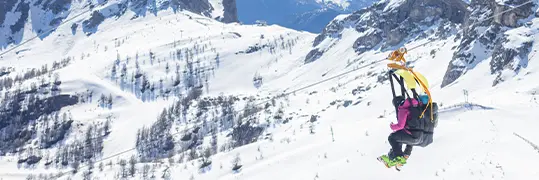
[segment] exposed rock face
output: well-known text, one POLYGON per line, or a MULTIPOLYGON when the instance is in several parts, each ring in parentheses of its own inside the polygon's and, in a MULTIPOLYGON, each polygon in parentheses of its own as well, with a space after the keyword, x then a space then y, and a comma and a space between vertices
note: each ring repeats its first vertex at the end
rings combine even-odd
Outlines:
POLYGON ((4 24, 7 13, 13 10, 13 9, 18 2, 16 1, 0 1, 0 24, 4 24))
POLYGON ((447 23, 462 23, 468 13, 467 6, 462 0, 406 0, 397 6, 389 5, 388 1, 374 4, 373 6, 357 11, 345 18, 333 20, 313 42, 313 47, 316 47, 327 38, 337 38, 345 27, 352 27, 361 34, 352 46, 359 55, 375 47, 379 46, 383 49, 401 44, 405 39, 410 38, 414 34, 418 34, 422 31, 419 26, 430 26, 440 22, 447 23))
MULTIPOLYGON (((454 82, 468 70, 473 68, 481 61, 491 56, 491 74, 500 73, 509 64, 522 64, 521 60, 529 53, 530 43, 526 42, 510 42, 511 36, 521 36, 517 33, 503 35, 510 29, 519 26, 518 20, 526 18, 533 15, 533 3, 529 3, 513 10, 509 10, 513 6, 520 5, 527 2, 527 0, 521 0, 505 1, 506 4, 498 4, 493 0, 478 0, 472 2, 470 5, 473 10, 465 19, 465 23, 463 31, 463 38, 447 69, 441 86, 444 87, 454 82), (515 57, 521 57, 517 61, 515 57), (503 12, 503 14, 497 15, 503 12)), ((510 68, 516 70, 520 69, 520 66, 516 65, 510 68)), ((498 77, 493 84, 497 84, 499 81, 498 77)))
POLYGON ((105 19, 105 16, 103 15, 98 11, 94 11, 89 19, 82 22, 83 26, 83 31, 87 33, 87 35, 88 35, 92 33, 97 29, 98 25, 102 23, 105 19))
POLYGON ((238 18, 238 14, 237 9, 236 0, 223 0, 224 11, 223 18, 221 21, 225 23, 239 22, 238 18))
POLYGON ((179 2, 179 7, 186 10, 190 11, 207 16, 210 16, 210 13, 213 9, 208 1, 209 0, 199 0, 195 1, 191 0, 178 0, 179 2))
POLYGON ((532 41, 531 37, 532 33, 528 34, 521 34, 523 39, 528 38, 528 41, 518 42, 512 42, 508 39, 508 35, 503 37, 503 42, 495 43, 497 44, 492 55, 492 58, 490 62, 490 69, 492 74, 498 73, 497 77, 493 80, 493 87, 502 81, 501 76, 501 72, 505 69, 511 70, 517 72, 522 68, 527 66, 528 60, 528 55, 532 46, 532 41))
POLYGON ((367 34, 367 35, 359 37, 355 42, 353 46, 353 47, 356 51, 357 52, 361 54, 362 53, 373 48, 383 40, 382 34, 384 34, 380 31, 372 31, 367 34))
POLYGON ((315 61, 323 55, 323 52, 318 50, 319 49, 314 49, 310 51, 307 55, 305 61, 305 63, 309 63, 315 61))

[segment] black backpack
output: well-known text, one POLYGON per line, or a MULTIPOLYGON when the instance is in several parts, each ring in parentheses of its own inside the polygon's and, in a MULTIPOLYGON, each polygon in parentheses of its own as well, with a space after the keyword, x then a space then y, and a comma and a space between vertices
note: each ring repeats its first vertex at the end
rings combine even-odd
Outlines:
POLYGON ((411 106, 409 109, 410 113, 407 121, 406 122, 406 126, 409 131, 420 131, 428 133, 433 133, 434 129, 437 125, 438 108, 437 103, 432 102, 432 112, 433 118, 431 121, 431 112, 430 108, 423 104, 421 104, 417 106, 411 106), (420 116, 423 111, 425 111, 425 112, 421 118, 420 116))
POLYGON ((433 135, 435 127, 437 127, 438 119, 438 108, 437 103, 432 103, 432 112, 433 118, 431 121, 431 112, 430 107, 426 107, 426 105, 421 104, 417 106, 413 106, 409 108, 410 113, 407 121, 406 122, 406 129, 412 133, 417 132, 422 135, 418 139, 418 144, 414 144, 417 146, 425 147, 429 145, 433 142, 433 135), (426 110, 423 116, 421 118, 421 114, 426 108, 426 110))

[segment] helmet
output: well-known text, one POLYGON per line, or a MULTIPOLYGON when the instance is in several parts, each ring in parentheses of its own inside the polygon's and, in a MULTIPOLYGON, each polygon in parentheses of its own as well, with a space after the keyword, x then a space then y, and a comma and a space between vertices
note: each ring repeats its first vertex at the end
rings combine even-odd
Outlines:
POLYGON ((427 104, 429 101, 429 96, 427 95, 419 95, 419 100, 420 100, 422 104, 427 104))

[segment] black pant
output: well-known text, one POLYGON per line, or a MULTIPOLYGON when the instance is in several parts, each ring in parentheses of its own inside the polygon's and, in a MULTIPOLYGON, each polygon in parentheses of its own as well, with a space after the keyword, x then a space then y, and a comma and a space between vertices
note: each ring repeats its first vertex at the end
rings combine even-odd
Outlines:
POLYGON ((414 136, 407 133, 403 130, 400 130, 390 134, 391 135, 387 138, 391 146, 391 150, 388 154, 389 158, 392 159, 396 158, 398 156, 411 155, 412 148, 413 148, 412 144, 418 139, 414 137, 414 136), (404 152, 403 153, 402 148, 403 144, 407 144, 404 152))

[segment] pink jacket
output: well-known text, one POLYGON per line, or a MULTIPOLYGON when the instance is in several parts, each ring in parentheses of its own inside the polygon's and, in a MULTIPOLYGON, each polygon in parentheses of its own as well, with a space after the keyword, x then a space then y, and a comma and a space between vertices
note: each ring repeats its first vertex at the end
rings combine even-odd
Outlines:
MULTIPOLYGON (((391 123, 390 127, 394 132, 405 128, 406 122, 409 114, 409 110, 408 109, 411 105, 410 106, 410 102, 407 98, 402 105, 398 107, 398 114, 397 116, 398 124, 391 123)), ((417 100, 413 99, 412 100, 413 105, 418 105, 419 103, 417 100)), ((409 135, 410 133, 410 132, 406 130, 405 130, 409 135)))

